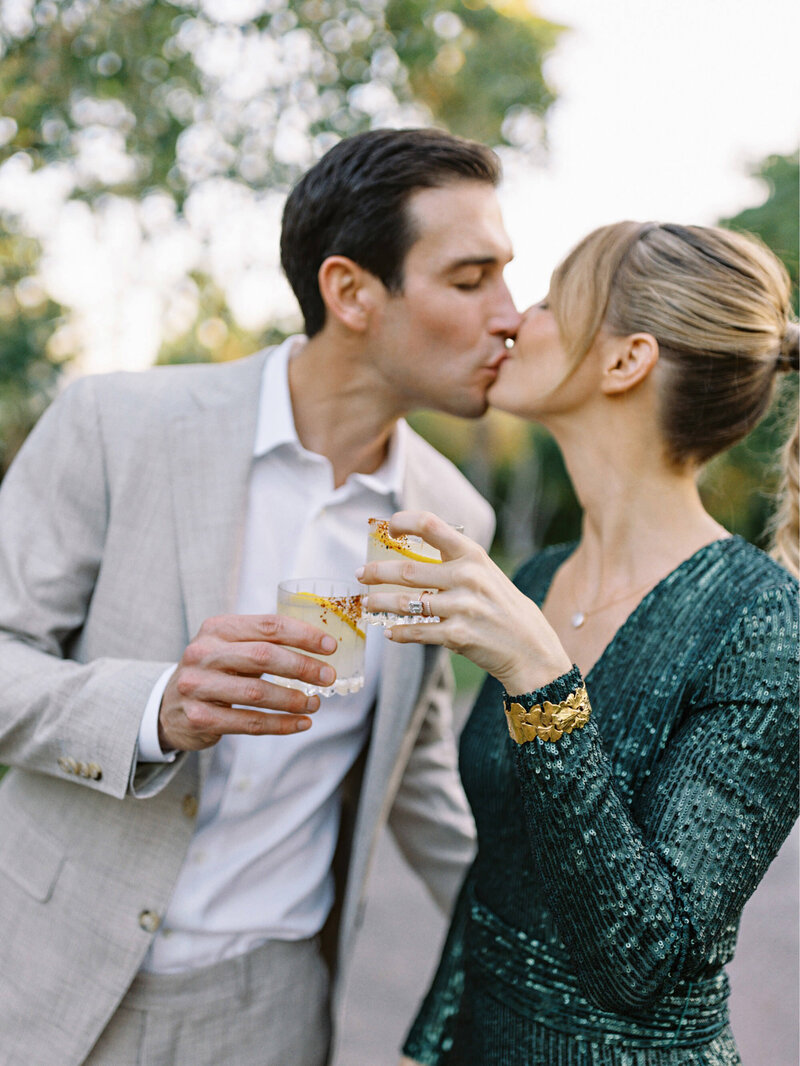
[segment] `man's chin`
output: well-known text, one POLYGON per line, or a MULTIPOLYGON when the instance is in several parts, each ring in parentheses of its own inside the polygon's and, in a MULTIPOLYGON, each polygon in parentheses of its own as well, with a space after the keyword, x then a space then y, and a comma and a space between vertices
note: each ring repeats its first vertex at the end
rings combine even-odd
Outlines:
POLYGON ((467 399, 459 403, 451 403, 439 409, 446 413, 467 419, 477 419, 483 416, 489 408, 489 402, 485 393, 484 395, 467 399))

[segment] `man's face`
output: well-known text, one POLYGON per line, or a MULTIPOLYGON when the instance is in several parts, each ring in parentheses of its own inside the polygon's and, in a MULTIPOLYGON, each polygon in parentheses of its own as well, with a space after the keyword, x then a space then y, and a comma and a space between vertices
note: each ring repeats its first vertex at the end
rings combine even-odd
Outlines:
POLYGON ((520 319, 503 278, 503 269, 512 256, 511 244, 504 227, 495 191, 490 184, 465 179, 442 187, 417 190, 406 205, 418 236, 405 258, 403 290, 395 295, 385 291, 370 339, 370 357, 400 413, 417 408, 433 408, 466 417, 479 417, 487 408, 486 394, 506 353, 505 340, 516 332, 520 319))

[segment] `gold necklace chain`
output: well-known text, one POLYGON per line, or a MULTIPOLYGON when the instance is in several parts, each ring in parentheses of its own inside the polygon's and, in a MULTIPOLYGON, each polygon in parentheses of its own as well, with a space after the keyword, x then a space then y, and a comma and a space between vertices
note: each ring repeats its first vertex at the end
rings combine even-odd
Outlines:
POLYGON ((570 615, 570 623, 572 627, 576 629, 581 627, 584 623, 587 617, 606 610, 626 600, 639 593, 651 589, 656 583, 656 581, 651 581, 644 585, 632 590, 630 590, 623 595, 599 606, 584 610, 577 609, 570 615))

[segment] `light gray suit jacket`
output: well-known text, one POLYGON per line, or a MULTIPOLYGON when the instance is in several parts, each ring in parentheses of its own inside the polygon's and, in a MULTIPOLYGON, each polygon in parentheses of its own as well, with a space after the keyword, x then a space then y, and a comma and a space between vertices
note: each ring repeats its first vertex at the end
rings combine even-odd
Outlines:
MULTIPOLYGON (((231 364, 167 368, 83 379, 69 388, 43 417, 25 444, 0 490, 0 762, 12 767, 0 783, 0 1060, 4 1066, 73 1066, 85 1058, 137 972, 174 886, 188 846, 210 753, 182 755, 172 766, 135 766, 138 726, 149 691, 166 666, 176 661, 205 618, 233 608, 264 353, 231 364)), ((471 852, 472 826, 457 779, 450 716, 449 669, 445 655, 433 648, 388 646, 370 740, 345 814, 339 858, 340 890, 332 924, 338 929, 339 988, 363 910, 364 889, 378 832, 388 819, 402 849, 443 907, 449 905, 471 852)), ((468 534, 486 545, 494 525, 490 508, 454 468, 415 434, 410 437, 405 505, 460 517, 468 534)))

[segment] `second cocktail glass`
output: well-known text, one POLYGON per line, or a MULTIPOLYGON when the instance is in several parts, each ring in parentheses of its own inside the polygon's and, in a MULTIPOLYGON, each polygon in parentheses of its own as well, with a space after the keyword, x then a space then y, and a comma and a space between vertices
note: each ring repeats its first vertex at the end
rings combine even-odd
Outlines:
MULTIPOLYGON (((402 534, 395 537, 389 531, 388 521, 370 517, 367 550, 367 562, 384 562, 388 560, 396 561, 404 558, 427 563, 441 563, 440 551, 428 544, 419 536, 411 534, 402 534)), ((384 626, 407 624, 416 624, 438 620, 427 617, 398 615, 391 612, 365 612, 364 617, 368 623, 384 626)), ((398 592, 423 594, 425 589, 414 590, 404 586, 383 584, 379 586, 381 592, 398 592)))

